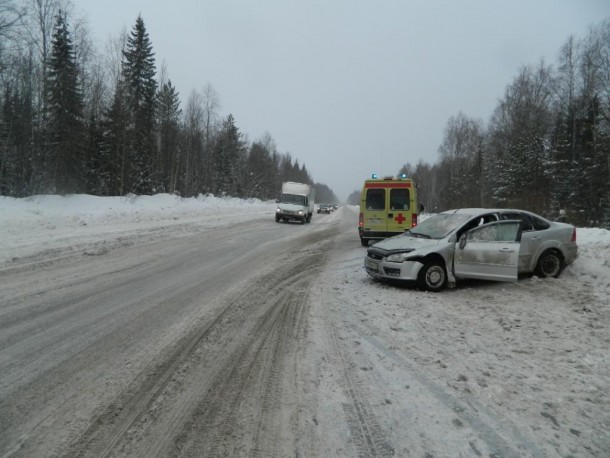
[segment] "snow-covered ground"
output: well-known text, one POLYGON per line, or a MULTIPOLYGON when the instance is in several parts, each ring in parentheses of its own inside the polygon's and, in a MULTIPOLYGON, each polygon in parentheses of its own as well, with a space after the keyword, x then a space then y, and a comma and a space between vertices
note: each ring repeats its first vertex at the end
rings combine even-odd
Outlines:
POLYGON ((0 264, 43 254, 59 253, 82 247, 119 244, 135 237, 140 238, 165 231, 173 231, 172 237, 181 232, 189 233, 195 230, 209 229, 233 222, 238 222, 263 215, 272 215, 275 208, 275 202, 263 202, 257 199, 247 200, 200 195, 196 198, 182 198, 168 193, 151 196, 115 197, 101 197, 82 195, 59 196, 55 195, 20 198, 0 197, 0 264))
MULTIPOLYGON (((463 450, 453 450, 452 431, 462 431, 466 422, 479 428, 477 437, 499 447, 515 438, 538 453, 522 456, 610 456, 610 401, 607 395, 610 385, 610 231, 596 228, 578 228, 579 257, 556 279, 525 278, 515 284, 465 283, 437 295, 373 282, 362 269, 364 250, 360 245, 354 224, 353 233, 337 238, 331 261, 324 268, 312 294, 311 345, 305 352, 310 371, 305 373, 317 387, 307 407, 319 428, 315 428, 322 454, 350 454, 344 443, 346 432, 332 419, 350 400, 337 395, 337 370, 358 393, 352 403, 372 412, 382 423, 373 427, 393 432, 389 438, 397 456, 406 456, 414 443, 421 442, 421 451, 436 450, 442 456, 483 456, 485 443, 473 441, 463 450), (458 418, 434 416, 434 412, 446 412, 435 403, 451 405, 458 418), (418 420, 412 431, 420 432, 425 424, 426 433, 413 438, 402 426, 418 420), (478 420, 485 417, 495 422, 488 427, 478 420), (417 418, 405 417, 407 411, 422 414, 417 418), (517 433, 506 425, 520 425, 517 433), (447 448, 444 452, 439 444, 445 440, 447 448), (371 391, 374 397, 360 400, 371 391)), ((275 203, 212 197, 184 198, 170 195, 107 198, 77 195, 73 196, 42 196, 23 199, 0 197, 0 268, 82 254, 102 254, 121 246, 163 238, 179 237, 253 219, 272 221, 275 203)), ((357 221, 357 207, 349 207, 328 215, 315 215, 310 230, 318 230, 350 217, 357 221)))
MULTIPOLYGON (((200 195, 196 198, 182 198, 168 193, 151 196, 115 197, 99 197, 87 195, 55 196, 36 196, 18 199, 0 196, 0 265, 39 255, 91 246, 118 243, 134 237, 141 238, 164 231, 173 231, 172 237, 183 231, 186 235, 194 230, 212 229, 226 224, 243 222, 250 218, 264 217, 274 213, 275 203, 271 201, 264 202, 256 199, 247 200, 200 195)), ((586 278, 599 282, 602 287, 599 299, 610 304, 610 231, 598 228, 579 228, 577 233, 579 249, 579 258, 563 275, 586 278)))
MULTIPOLYGON (((26 260, 31 258, 88 249, 103 250, 121 244, 132 243, 135 238, 140 240, 170 232, 172 237, 213 228, 232 223, 240 223, 252 218, 269 217, 276 207, 274 201, 247 200, 200 195, 196 198, 182 198, 168 193, 151 196, 115 197, 99 197, 87 195, 58 196, 54 195, 23 198, 0 197, 0 265, 26 260)), ((577 237, 579 248, 579 257, 561 276, 580 278, 599 284, 596 294, 602 303, 610 304, 610 231, 599 228, 578 228, 577 237)))

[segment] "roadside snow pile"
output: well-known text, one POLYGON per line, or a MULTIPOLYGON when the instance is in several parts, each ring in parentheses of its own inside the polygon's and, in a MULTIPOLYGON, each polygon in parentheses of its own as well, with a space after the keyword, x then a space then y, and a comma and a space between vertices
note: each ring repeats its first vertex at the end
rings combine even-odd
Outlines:
POLYGON ((159 194, 152 196, 103 197, 87 195, 58 196, 54 195, 23 198, 0 197, 0 263, 55 250, 64 249, 71 246, 112 240, 139 232, 148 232, 168 230, 182 230, 188 232, 189 228, 210 228, 263 216, 272 217, 275 204, 254 199, 221 198, 210 195, 186 198, 168 194, 159 194))
MULTIPOLYGON (((255 218, 267 218, 271 221, 275 206, 273 201, 264 202, 256 199, 221 198, 210 195, 186 198, 168 194, 159 194, 152 196, 103 197, 87 195, 58 196, 54 195, 23 198, 0 197, 0 264, 39 255, 78 250, 91 245, 102 245, 102 250, 108 243, 128 244, 134 239, 144 241, 147 237, 184 234, 210 229, 233 223, 243 223, 255 218)), ((580 253, 577 260, 562 275, 601 285, 598 293, 606 296, 600 298, 604 303, 610 301, 610 231, 597 228, 579 228, 576 235, 580 253)), ((425 220, 429 215, 422 214, 419 221, 425 220)), ((357 214, 358 206, 350 206, 357 214)))
POLYGON ((577 243, 579 247, 579 255, 570 268, 566 269, 562 276, 567 275, 575 278, 579 278, 584 282, 594 283, 599 286, 595 290, 599 300, 603 303, 610 307, 610 231, 599 228, 577 228, 577 243))

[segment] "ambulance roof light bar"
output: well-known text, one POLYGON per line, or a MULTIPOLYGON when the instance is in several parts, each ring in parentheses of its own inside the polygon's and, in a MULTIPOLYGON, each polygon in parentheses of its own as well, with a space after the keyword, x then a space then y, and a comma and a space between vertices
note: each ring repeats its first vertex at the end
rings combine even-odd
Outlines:
MULTIPOLYGON (((395 176, 384 176, 383 179, 386 180, 403 179, 407 179, 407 175, 405 173, 401 173, 398 177, 398 178, 393 177, 395 176)), ((379 179, 379 175, 376 173, 372 173, 371 178, 374 179, 379 179)))

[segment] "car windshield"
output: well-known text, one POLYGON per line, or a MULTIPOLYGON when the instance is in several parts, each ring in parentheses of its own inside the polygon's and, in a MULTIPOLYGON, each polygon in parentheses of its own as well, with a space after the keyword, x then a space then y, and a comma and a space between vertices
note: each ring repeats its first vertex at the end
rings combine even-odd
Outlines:
POLYGON ((410 230, 404 233, 405 236, 419 237, 435 239, 441 239, 447 236, 462 225, 472 217, 472 215, 458 214, 438 214, 428 218, 410 230))

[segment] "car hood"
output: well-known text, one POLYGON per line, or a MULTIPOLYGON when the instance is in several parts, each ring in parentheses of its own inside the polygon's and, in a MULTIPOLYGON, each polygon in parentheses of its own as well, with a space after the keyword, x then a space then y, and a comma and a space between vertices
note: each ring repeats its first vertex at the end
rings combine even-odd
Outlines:
POLYGON ((441 241, 441 240, 399 235, 399 236, 392 237, 381 241, 374 244, 373 247, 382 249, 388 251, 409 250, 418 250, 425 249, 429 247, 436 247, 441 241))

